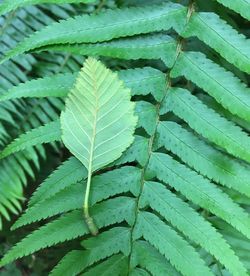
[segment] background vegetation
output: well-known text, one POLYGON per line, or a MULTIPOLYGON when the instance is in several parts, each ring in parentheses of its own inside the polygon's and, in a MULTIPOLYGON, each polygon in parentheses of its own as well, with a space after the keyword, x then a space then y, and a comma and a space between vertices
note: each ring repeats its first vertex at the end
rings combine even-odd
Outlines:
POLYGON ((3 58, 10 55, 0 67, 0 252, 3 256, 11 247, 35 230, 39 230, 7 256, 0 271, 0 275, 46 275, 52 270, 55 275, 73 275, 84 271, 83 275, 98 275, 113 264, 112 273, 116 275, 240 275, 247 275, 250 269, 250 221, 249 217, 250 175, 250 140, 249 136, 250 108, 249 80, 250 66, 249 22, 250 18, 250 1, 189 1, 107 0, 100 1, 53 1, 58 4, 27 1, 31 5, 11 6, 16 1, 0 1, 0 51, 3 58), (101 235, 94 238, 78 225, 83 195, 86 175, 84 168, 66 149, 61 141, 57 120, 64 105, 64 100, 87 56, 97 56, 108 68, 119 72, 119 76, 132 90, 133 99, 136 103, 136 113, 139 117, 135 141, 119 160, 97 173, 94 182, 97 188, 92 193, 93 211, 100 220, 101 235), (10 231, 11 227, 28 205, 30 199, 28 212, 14 225, 18 230, 10 231), (146 222, 148 218, 158 228, 153 230, 146 222), (59 36, 62 30, 68 31, 67 37, 59 36), (35 79, 39 82, 30 82, 25 86, 19 84, 35 79), (61 28, 52 23, 66 24, 61 28), (31 34, 30 39, 18 44, 31 34), (97 254, 101 251, 105 252, 103 257, 97 254), (48 24, 52 28, 44 29, 48 24), (38 191, 31 197, 39 185, 38 191), (102 31, 95 31, 102 26, 102 31), (25 255, 23 259, 14 260, 25 255))

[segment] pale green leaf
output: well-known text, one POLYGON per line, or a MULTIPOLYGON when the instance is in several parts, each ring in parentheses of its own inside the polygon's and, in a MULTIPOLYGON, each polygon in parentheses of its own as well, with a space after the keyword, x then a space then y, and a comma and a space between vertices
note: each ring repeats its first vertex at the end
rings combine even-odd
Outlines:
POLYGON ((118 79, 117 74, 113 73, 98 61, 92 58, 88 58, 76 81, 75 85, 71 91, 66 101, 66 107, 61 116, 62 139, 67 148, 83 163, 88 172, 88 177, 83 208, 86 221, 93 235, 98 232, 88 210, 88 204, 92 173, 109 164, 120 157, 129 145, 133 142, 134 138, 133 134, 137 123, 137 118, 134 114, 135 103, 130 102, 131 92, 129 89, 124 87, 124 83, 118 79))
POLYGON ((61 114, 62 134, 62 138, 65 145, 84 165, 91 174, 95 171, 110 163, 121 156, 122 152, 132 143, 134 129, 137 121, 134 115, 134 103, 130 102, 130 90, 125 88, 123 83, 118 79, 116 74, 107 69, 99 62, 89 57, 81 71, 74 87, 70 93, 66 101, 66 110, 61 114))

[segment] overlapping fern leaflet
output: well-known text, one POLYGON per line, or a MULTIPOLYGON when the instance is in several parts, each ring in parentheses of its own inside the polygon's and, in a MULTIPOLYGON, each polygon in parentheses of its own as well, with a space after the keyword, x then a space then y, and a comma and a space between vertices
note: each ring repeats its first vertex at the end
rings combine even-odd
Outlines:
POLYGON ((229 8, 238 13, 239 13, 244 17, 249 20, 250 20, 250 12, 249 7, 250 3, 249 0, 241 0, 237 1, 231 0, 215 0, 217 1, 223 5, 229 8))
MULTIPOLYGON (((104 11, 96 15, 83 15, 53 24, 30 36, 6 54, 3 61, 25 52, 33 51, 40 54, 44 51, 66 52, 72 54, 91 55, 133 61, 140 60, 140 68, 132 67, 118 72, 119 78, 131 89, 138 122, 133 144, 116 160, 110 164, 106 161, 96 174, 93 170, 92 186, 90 190, 90 211, 99 229, 99 235, 92 237, 83 219, 82 206, 88 171, 74 156, 62 163, 38 188, 32 197, 27 210, 14 224, 13 229, 50 218, 50 222, 35 230, 12 248, 1 261, 2 265, 50 246, 81 237, 81 249, 69 251, 53 269, 50 275, 100 275, 121 275, 222 275, 228 273, 235 275, 249 275, 249 259, 242 253, 250 237, 250 218, 247 209, 239 198, 250 198, 249 168, 250 154, 250 140, 247 129, 236 124, 239 120, 250 121, 249 87, 232 72, 250 72, 250 54, 249 39, 239 33, 213 12, 201 12, 192 0, 189 6, 167 2, 160 5, 149 5, 104 11), (224 58, 227 62, 218 59, 214 61, 211 52, 224 58), (217 108, 208 103, 213 99, 217 104, 217 108), (195 37, 207 45, 203 48, 195 37), (190 39, 193 43, 185 44, 185 39, 190 39)), ((76 74, 59 74, 30 81, 10 89, 0 96, 0 100, 4 103, 11 99, 52 97, 66 99, 77 76, 76 74)), ((29 138, 31 145, 51 142, 60 139, 60 124, 55 120, 48 125, 41 126, 19 137, 3 150, 2 157, 27 148, 29 138), (47 133, 46 128, 52 124, 54 132, 47 133)), ((77 93, 85 103, 87 116, 93 116, 92 104, 81 91, 92 87, 89 78, 85 76, 86 83, 77 93)), ((89 149, 88 143, 80 144, 77 151, 71 150, 79 158, 87 158, 89 149)), ((239 6, 226 1, 217 1, 244 15, 239 6)), ((96 83, 103 83, 103 75, 98 73, 96 83)), ((117 84, 108 78, 108 84, 111 88, 117 84)), ((243 2, 250 9, 248 1, 243 2)), ((72 112, 72 118, 78 116, 72 112)))

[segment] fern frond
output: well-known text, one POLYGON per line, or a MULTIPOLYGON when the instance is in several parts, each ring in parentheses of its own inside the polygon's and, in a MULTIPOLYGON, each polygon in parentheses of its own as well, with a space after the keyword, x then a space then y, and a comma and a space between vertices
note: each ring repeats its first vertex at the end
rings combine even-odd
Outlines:
POLYGON ((141 268, 136 268, 132 270, 131 269, 130 275, 135 276, 150 276, 151 274, 145 270, 141 268))
POLYGON ((92 238, 88 239, 81 242, 81 245, 85 248, 88 253, 86 257, 85 257, 87 262, 89 266, 93 264, 114 254, 121 252, 125 255, 128 255, 130 251, 130 242, 129 244, 130 236, 130 229, 126 227, 116 227, 110 230, 103 233, 96 238, 98 239, 92 238))
MULTIPOLYGON (((79 183, 74 183, 54 195, 46 199, 43 199, 34 205, 28 208, 24 214, 20 217, 12 227, 12 229, 15 229, 25 225, 63 213, 76 209, 81 209, 83 202, 83 192, 86 186, 86 181, 79 183)), ((139 168, 126 166, 119 169, 112 171, 93 177, 92 183, 93 187, 90 196, 90 206, 92 206, 98 202, 113 196, 130 192, 133 194, 139 194, 140 172, 139 168)))
MULTIPOLYGON (((0 167, 0 180, 1 184, 0 189, 1 196, 0 197, 0 211, 1 215, 7 220, 10 220, 9 210, 16 215, 21 209, 20 201, 23 200, 22 193, 22 189, 26 182, 26 178, 24 175, 24 171, 21 165, 14 157, 10 157, 1 162, 0 167), (14 173, 10 170, 14 167, 15 169, 14 173)), ((0 219, 0 226, 2 226, 1 223, 1 216, 0 219)))
POLYGON ((250 98, 249 100, 250 89, 231 73, 210 60, 206 58, 206 56, 201 53, 197 52, 183 52, 179 57, 172 71, 171 72, 171 76, 174 77, 184 76, 203 89, 207 92, 232 113, 250 122, 250 98))
POLYGON ((1 160, 0 167, 0 195, 0 214, 1 212, 0 221, 1 225, 1 216, 3 216, 6 220, 10 220, 9 211, 17 215, 21 210, 21 201, 25 200, 23 199, 23 187, 27 185, 27 175, 34 179, 34 166, 39 168, 39 164, 36 159, 37 155, 36 151, 31 148, 31 149, 20 152, 14 155, 1 160))
POLYGON ((22 134, 8 145, 3 150, 0 154, 0 159, 1 159, 9 155, 25 149, 30 147, 35 146, 46 143, 50 143, 55 141, 59 141, 61 138, 61 133, 60 124, 59 120, 52 122, 34 129, 26 133, 22 134))
POLYGON ((247 73, 250 73, 250 62, 249 58, 250 54, 250 40, 246 38, 243 34, 240 34, 223 20, 215 13, 210 13, 200 12, 192 15, 192 16, 185 30, 182 34, 182 36, 187 37, 196 36, 202 41, 219 53, 223 57, 228 61, 233 64, 241 70, 247 73))
POLYGON ((75 157, 71 157, 64 162, 42 183, 34 193, 29 202, 29 206, 33 206, 37 203, 49 198, 65 188, 73 184, 86 179, 87 175, 87 171, 83 165, 75 157))
POLYGON ((136 104, 135 112, 139 119, 138 120, 137 127, 143 127, 149 135, 153 135, 155 131, 157 119, 157 111, 155 106, 148 102, 144 101, 138 101, 136 104))
POLYGON ((161 255, 159 251, 154 247, 147 242, 145 241, 139 240, 134 242, 132 256, 132 261, 134 266, 139 266, 146 269, 153 275, 163 275, 180 276, 179 272, 177 272, 175 268, 169 263, 163 255, 161 255))
POLYGON ((7 53, 0 63, 1 63, 10 58, 25 52, 44 46, 53 44, 74 43, 93 43, 111 40, 111 39, 138 34, 142 34, 156 31, 167 30, 181 22, 185 22, 186 8, 182 5, 171 3, 164 3, 164 5, 155 5, 144 7, 135 7, 123 10, 111 10, 95 15, 88 16, 86 15, 76 17, 53 24, 27 38, 15 48, 7 53))
POLYGON ((250 162, 250 138, 241 128, 237 126, 232 122, 221 116, 212 109, 209 108, 204 104, 196 97, 191 94, 188 90, 180 88, 174 88, 169 91, 168 96, 165 101, 162 107, 161 112, 162 114, 166 112, 171 110, 178 116, 184 120, 197 132, 206 138, 225 149, 230 153, 237 157, 250 162))
POLYGON ((0 118, 1 122, 9 123, 12 127, 16 127, 16 125, 12 114, 7 110, 5 106, 1 105, 0 108, 0 118))
POLYGON ((116 275, 126 275, 128 272, 128 267, 127 262, 128 264, 128 259, 127 257, 120 254, 118 254, 109 258, 105 261, 92 268, 88 271, 83 274, 80 275, 83 276, 94 276, 96 275, 109 276, 113 274, 116 275))
POLYGON ((118 75, 120 79, 124 81, 126 87, 130 88, 133 96, 138 95, 145 95, 152 94, 154 98, 158 101, 160 101, 164 96, 166 91, 165 78, 165 74, 161 72, 161 71, 151 67, 145 67, 143 68, 139 68, 123 70, 118 71, 118 75))
POLYGON ((92 44, 61 44, 38 48, 37 51, 44 51, 50 50, 69 53, 85 55, 96 56, 101 56, 117 58, 128 60, 145 59, 162 59, 163 63, 164 61, 168 67, 172 66, 174 61, 176 48, 176 41, 168 35, 160 34, 148 34, 150 35, 136 36, 129 38, 125 38, 117 39, 113 41, 109 42, 98 43, 92 44))
POLYGON ((63 190, 57 193, 56 195, 42 201, 27 209, 23 215, 14 223, 11 229, 14 230, 22 226, 41 220, 52 217, 56 215, 77 209, 81 208, 83 201, 82 193, 83 189, 83 184, 86 185, 86 182, 82 183, 77 183, 72 186, 67 187, 63 190))
POLYGON ((193 247, 178 234, 171 227, 167 225, 162 221, 155 215, 151 213, 147 212, 141 212, 138 216, 138 222, 136 226, 135 234, 135 238, 143 237, 147 241, 159 250, 161 254, 165 256, 176 269, 185 275, 202 275, 204 272, 204 275, 213 275, 209 268, 205 264, 193 247), (192 263, 192 268, 190 267, 190 263, 192 263))
POLYGON ((77 210, 62 217, 42 227, 34 232, 24 239, 9 251, 1 261, 0 265, 4 265, 9 262, 13 260, 30 254, 40 249, 68 240, 76 238, 89 232, 86 226, 83 222, 81 212, 77 210), (60 232, 58 231, 60 228, 60 232))
MULTIPOLYGON (((243 72, 249 72, 249 40, 237 31, 248 34, 245 20, 236 21, 224 7, 214 3, 179 1, 184 5, 158 0, 100 1, 99 5, 47 5, 26 7, 15 12, 17 16, 7 27, 3 26, 7 17, 0 18, 1 48, 6 65, 0 67, 0 143, 4 155, 24 149, 1 160, 0 165, 0 212, 2 217, 10 218, 9 211, 17 214, 21 208, 22 190, 27 183, 27 175, 34 177, 42 159, 46 158, 46 147, 40 144, 46 140, 58 151, 57 144, 50 139, 52 130, 48 126, 55 124, 62 111, 63 124, 68 126, 67 146, 75 154, 74 148, 82 161, 98 152, 97 156, 104 156, 101 163, 88 166, 88 172, 84 165, 73 156, 63 162, 38 188, 31 200, 25 213, 17 220, 12 229, 34 223, 35 231, 29 234, 8 252, 2 260, 2 265, 50 246, 76 239, 72 246, 82 238, 82 250, 73 250, 63 246, 66 254, 54 269, 50 275, 145 275, 246 275, 250 264, 245 260, 248 255, 246 238, 250 238, 250 218, 248 212, 250 189, 249 175, 250 149, 249 127, 250 113, 249 88, 243 83, 248 83, 248 76, 243 72), (118 130, 129 127, 122 108, 116 107, 123 102, 117 98, 120 90, 129 103, 131 95, 138 119, 134 134, 121 136, 118 130), (88 195, 91 214, 100 233, 94 237, 82 209, 84 192, 88 195), (93 59, 87 59, 92 65, 78 75, 82 63, 86 55, 101 57, 107 66, 118 72, 112 73, 93 59), (98 137, 98 145, 108 144, 105 148, 95 146, 96 129, 107 130, 104 136, 98 137), (109 154, 113 146, 125 146, 118 154, 109 154), (101 113, 104 123, 96 128, 93 124, 101 113), (19 55, 13 62, 7 59, 28 51, 36 54, 19 55), (217 16, 213 11, 226 18, 235 29, 217 16), (118 134, 120 139, 114 145, 113 140, 118 134), (88 139, 92 141, 93 148, 89 148, 88 139), (119 121, 119 116, 124 116, 124 121, 119 121), (14 136, 21 139, 12 142, 14 136), (213 12, 200 12, 208 9, 213 12), (73 120, 68 121, 66 114, 73 120), (100 95, 97 91, 105 91, 100 95)), ((15 5, 36 4, 39 0, 6 0, 7 6, 15 5)), ((63 154, 52 160, 52 164, 59 164, 65 157, 63 148, 63 154)), ((81 0, 59 0, 58 3, 77 2, 81 0)), ((59 141, 61 125, 57 126, 59 141)), ((238 3, 231 7, 239 11, 238 3)), ((40 0, 48 3, 56 0, 40 0)))
POLYGON ((10 88, 7 92, 0 95, 0 101, 4 101, 12 99, 24 98, 29 97, 65 97, 68 93, 70 89, 71 89, 76 78, 76 74, 66 73, 68 74, 60 74, 39 79, 35 80, 28 81, 17 86, 10 88))
MULTIPOLYGON (((108 276, 113 274, 116 275, 122 275, 126 273, 128 269, 127 259, 128 258, 121 254, 117 254, 113 256, 112 256, 106 260, 98 264, 92 268, 80 275, 85 275, 92 276, 99 275, 108 276)), ((53 276, 57 276, 62 275, 61 273, 66 276, 70 276, 81 272, 82 264, 82 262, 75 261, 77 260, 81 260, 82 257, 83 259, 83 251, 78 250, 77 252, 76 250, 71 252, 67 255, 65 257, 59 265, 52 271, 50 275, 53 276)))
POLYGON ((242 193, 250 197, 250 172, 249 168, 239 162, 238 161, 223 154, 218 150, 207 143, 189 131, 183 128, 176 123, 168 121, 170 122, 161 122, 158 126, 158 135, 156 143, 156 148, 163 146, 174 153, 190 166, 205 176, 219 183, 242 193))
POLYGON ((247 19, 250 20, 250 4, 249 0, 241 0, 237 1, 231 0, 215 0, 218 2, 234 11, 240 14, 247 19))
POLYGON ((248 270, 249 272, 250 268, 250 262, 248 256, 249 256, 250 248, 250 243, 249 239, 247 239, 241 234, 234 229, 229 225, 223 221, 220 220, 216 218, 215 218, 210 221, 220 230, 218 231, 220 231, 239 257, 240 257, 245 266, 248 270))
MULTIPOLYGON (((32 167, 33 164, 38 170, 40 167, 40 165, 38 161, 36 160, 37 154, 34 148, 30 148, 11 156, 10 156, 2 161, 3 162, 6 160, 16 160, 13 162, 19 163, 23 170, 23 174, 24 173, 28 175, 33 179, 35 179, 35 173, 32 167)), ((25 180, 24 181, 26 185, 27 180, 25 176, 25 180)), ((13 167, 18 168, 17 164, 13 167)), ((20 173, 21 175, 21 171, 20 169, 20 173)))
MULTIPOLYGON (((16 99, 29 97, 33 97, 37 98, 42 97, 66 97, 73 86, 76 79, 76 74, 66 73, 68 74, 59 74, 35 80, 28 81, 19 85, 9 89, 7 92, 0 95, 0 101, 4 101, 12 99, 16 99)), ((150 93, 159 101, 163 96, 165 91, 165 75, 160 71, 156 69, 149 67, 145 67, 143 68, 123 70, 118 71, 119 78, 123 80, 126 86, 131 89, 133 95, 146 95, 150 93)))
POLYGON ((248 132, 250 131, 249 122, 234 115, 224 108, 214 100, 215 99, 207 95, 198 93, 198 96, 207 106, 213 109, 220 114, 230 120, 243 129, 248 132))
POLYGON ((122 252, 124 255, 128 255, 129 251, 129 246, 130 232, 128 228, 124 227, 116 227, 100 234, 97 238, 90 238, 82 242, 81 245, 86 248, 86 250, 78 251, 73 251, 66 255, 54 269, 50 275, 76 275, 90 266, 95 263, 113 255, 122 252), (72 266, 72 262, 74 262, 75 255, 79 256, 78 257, 78 261, 76 266, 72 266))
POLYGON ((13 0, 15 1, 7 0, 2 0, 5 1, 1 4, 0 9, 0 16, 4 14, 12 11, 18 8, 23 7, 29 5, 41 4, 46 3, 54 3, 58 4, 73 3, 92 3, 96 1, 94 0, 13 0))
MULTIPOLYGON (((2 266, 16 259, 30 254, 41 249, 64 241, 71 240, 89 233, 88 228, 84 221, 83 213, 79 210, 76 210, 63 216, 56 220, 51 222, 30 234, 10 250, 1 261, 0 264, 2 266)), ((92 211, 93 215, 98 226, 100 228, 126 220, 130 224, 134 219, 133 211, 135 204, 135 200, 124 197, 119 197, 117 198, 108 200, 96 205, 92 211)))
POLYGON ((154 210, 156 211, 186 236, 191 240, 198 244, 210 253, 226 267, 233 275, 238 273, 241 275, 246 275, 246 270, 235 254, 219 233, 208 222, 186 203, 163 186, 162 184, 154 182, 146 182, 144 188, 140 201, 141 209, 148 205, 154 210))
POLYGON ((146 162, 147 164, 148 152, 148 146, 149 142, 147 138, 143 137, 144 136, 135 135, 135 138, 133 143, 122 155, 119 159, 114 162, 115 165, 120 165, 125 164, 131 162, 137 161, 141 166, 145 166, 146 162))
POLYGON ((67 255, 65 255, 59 263, 54 268, 49 275, 54 276, 58 276, 64 274, 62 275, 69 276, 76 275, 80 273, 86 262, 86 260, 85 259, 85 263, 83 263, 87 253, 82 250, 72 250, 74 251, 70 251, 67 255))
POLYGON ((153 153, 149 165, 149 172, 154 175, 160 180, 174 188, 177 191, 179 191, 189 200, 221 218, 230 224, 247 237, 250 238, 250 219, 248 214, 225 193, 224 193, 216 186, 203 177, 187 167, 176 161, 167 154, 159 153, 153 153))

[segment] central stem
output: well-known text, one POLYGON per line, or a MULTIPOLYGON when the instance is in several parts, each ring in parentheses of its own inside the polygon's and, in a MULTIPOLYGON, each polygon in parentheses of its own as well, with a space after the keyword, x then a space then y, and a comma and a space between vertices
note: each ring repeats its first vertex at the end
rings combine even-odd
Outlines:
MULTIPOLYGON (((93 139, 91 141, 90 152, 88 168, 88 176, 86 188, 84 204, 83 208, 84 210, 84 215, 86 223, 92 235, 97 235, 98 233, 98 229, 89 213, 89 206, 88 206, 90 190, 92 174, 93 170, 93 158, 95 146, 96 131, 97 123, 97 119, 98 109, 99 109, 98 105, 99 99, 98 101, 97 93, 98 93, 96 85, 96 81, 94 81, 93 85, 95 93, 95 107, 93 127, 93 131, 92 135, 93 139)), ((92 73, 94 73, 93 75, 95 76, 95 72, 92 73)))
POLYGON ((89 213, 89 204, 88 206, 89 199, 90 189, 92 174, 91 170, 89 170, 88 173, 87 185, 86 186, 85 196, 83 210, 84 208, 84 214, 85 220, 91 234, 95 236, 96 235, 98 234, 98 229, 95 224, 92 218, 89 213))

